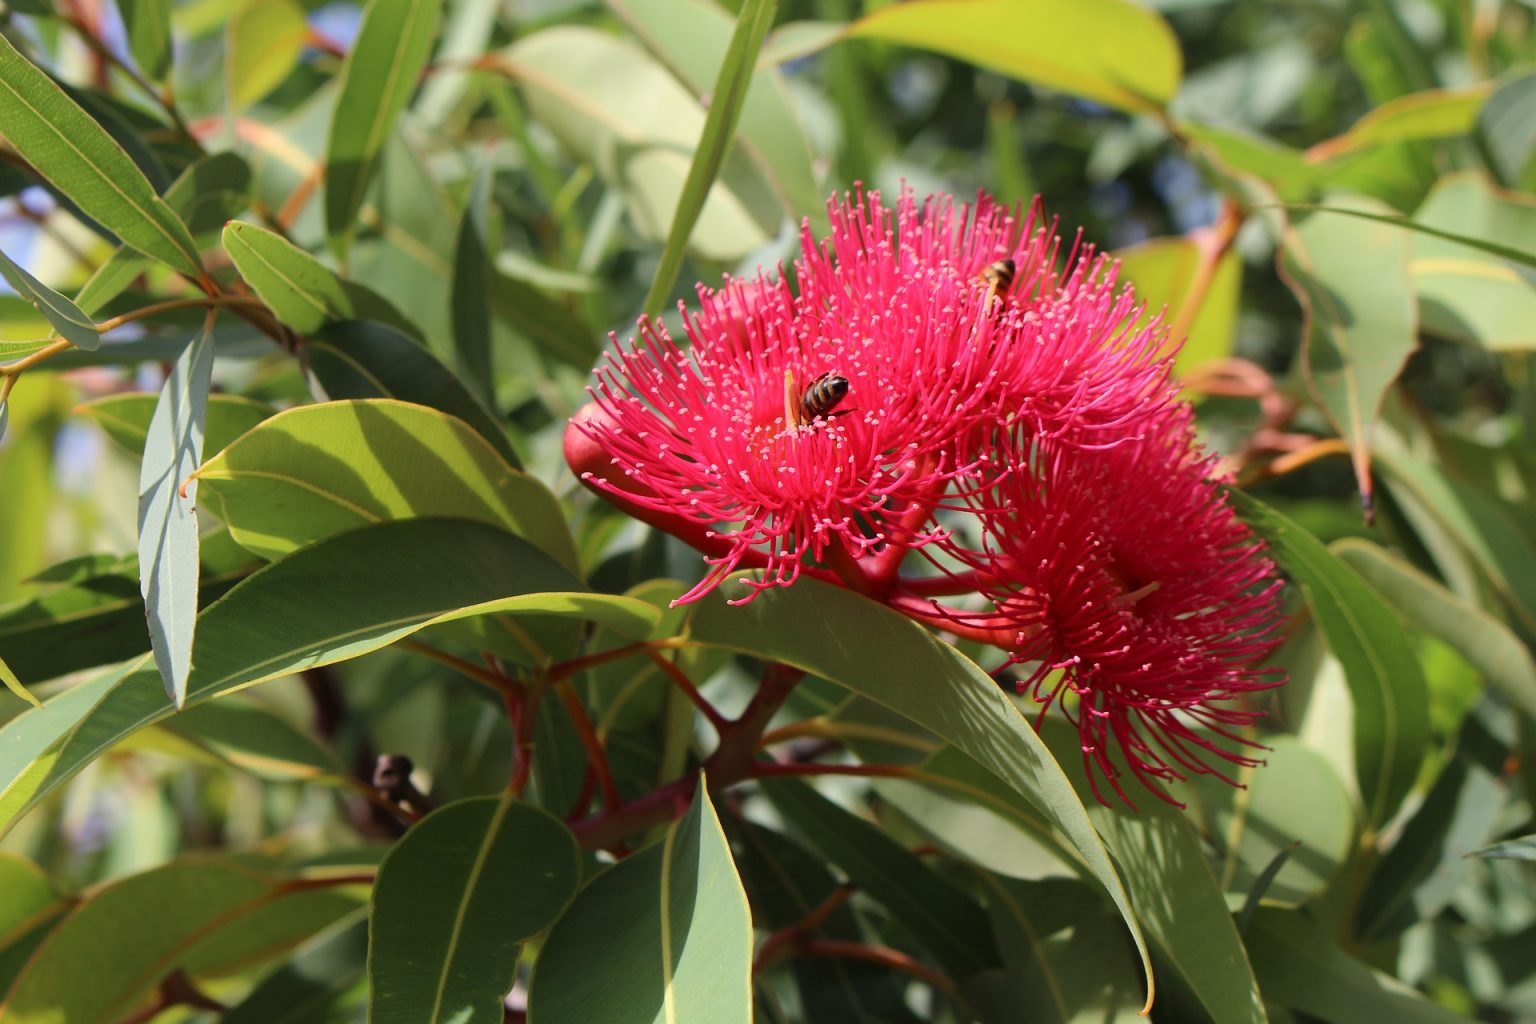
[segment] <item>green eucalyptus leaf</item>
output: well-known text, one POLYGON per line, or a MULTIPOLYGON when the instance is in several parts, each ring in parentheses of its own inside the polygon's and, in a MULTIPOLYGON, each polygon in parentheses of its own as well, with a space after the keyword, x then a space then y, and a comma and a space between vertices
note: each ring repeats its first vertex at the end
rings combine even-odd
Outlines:
POLYGON ((27 690, 20 680, 4 661, 0 658, 0 683, 13 694, 35 707, 42 707, 41 702, 27 690))
POLYGON ((491 292, 494 286, 493 255, 498 248, 491 218, 490 195, 495 180, 491 160, 488 153, 480 163, 460 222, 451 289, 451 305, 455 358, 459 374, 482 402, 494 400, 495 382, 492 364, 491 292))
MULTIPOLYGON (((144 392, 124 392, 95 399, 78 406, 75 411, 96 421, 111 439, 127 452, 139 456, 144 450, 157 399, 155 394, 144 392)), ((205 450, 218 452, 242 435, 276 413, 276 408, 236 394, 209 394, 206 415, 205 450)))
POLYGON ((172 51, 171 28, 172 0, 118 0, 124 25, 128 35, 129 51, 140 71, 150 80, 159 81, 164 79, 170 67, 172 51))
POLYGON ((1363 804, 1362 826, 1373 830, 1381 827, 1394 813, 1414 783, 1430 734, 1427 687, 1410 643, 1394 614, 1353 571, 1329 553, 1317 539, 1286 517, 1239 491, 1229 493, 1240 514, 1266 539, 1275 558, 1298 583, 1332 651, 1344 667, 1354 707, 1354 752, 1356 780, 1363 804))
MULTIPOLYGON (((1536 348, 1536 291, 1529 268, 1504 257, 1434 234, 1415 239, 1412 276, 1425 332, 1497 351, 1529 351, 1536 348)), ((1419 225, 1529 251, 1536 228, 1536 199, 1524 194, 1499 191, 1482 175, 1468 172, 1442 177, 1414 214, 1419 225)))
POLYGON ((368 968, 371 985, 370 1024, 500 1024, 506 994, 512 988, 521 944, 546 929, 567 906, 580 880, 580 851, 572 832, 555 817, 507 794, 457 801, 435 811, 413 827, 382 862, 374 890, 368 968))
POLYGON ((304 8, 294 0, 245 0, 228 21, 226 32, 226 90, 233 113, 238 113, 262 99, 285 80, 298 64, 309 35, 309 29, 304 8))
POLYGON ((201 461, 213 358, 212 328, 214 316, 210 313, 204 330, 191 341, 166 378, 148 428, 140 474, 138 516, 138 550, 141 587, 155 659, 167 691, 179 708, 184 703, 198 606, 198 530, 196 512, 196 481, 188 479, 201 461))
POLYGON ((9 41, 0 36, 0 132, 43 178, 55 186, 86 214, 116 234, 125 243, 195 279, 202 276, 197 250, 185 226, 115 141, 43 72, 21 56, 9 41))
POLYGON ((1470 856, 1488 859, 1511 859, 1528 861, 1536 860, 1536 835, 1528 835, 1492 844, 1471 852, 1470 856))
MULTIPOLYGON (((647 631, 654 622, 654 609, 630 599, 588 593, 571 573, 521 539, 491 525, 461 519, 414 519, 382 523, 325 538, 253 574, 199 616, 186 702, 189 707, 230 691, 306 668, 357 657, 438 623, 491 614, 561 616, 647 631)), ((173 713, 151 660, 145 659, 69 689, 6 724, 7 744, 0 748, 0 834, 37 801, 119 741, 173 713)))
POLYGON ((178 970, 193 978, 224 973, 282 952, 359 907, 359 898, 343 889, 292 887, 286 881, 231 862, 179 862, 116 882, 89 895, 58 924, 21 973, 6 1002, 7 1019, 30 1024, 66 1020, 83 1024, 110 1024, 139 1004, 166 976, 178 970))
MULTIPOLYGON (((0 607, 0 648, 7 650, 12 667, 23 677, 42 681, 82 669, 102 666, 142 654, 150 648, 145 609, 138 585, 136 560, 130 559, 124 567, 107 573, 93 574, 46 594, 0 607)), ((209 560, 210 535, 203 536, 204 564, 200 572, 199 605, 204 606, 221 596, 250 571, 247 565, 215 566, 209 560)))
POLYGON ((1412 989, 1338 950, 1319 926, 1299 912, 1262 907, 1255 913, 1248 941, 1250 954, 1267 999, 1331 1024, 1355 1024, 1362 1021, 1391 1021, 1403 1024, 1465 1024, 1466 1018, 1427 1001, 1412 989))
POLYGON ((1508 187, 1529 189, 1532 182, 1532 157, 1536 150, 1536 73, 1527 71, 1509 76, 1487 100, 1478 114, 1476 136, 1486 161, 1500 182, 1508 187))
POLYGON ((70 300, 40 282, 25 269, 0 252, 0 274, 16 293, 33 305, 62 337, 78 348, 90 351, 96 350, 100 344, 100 335, 93 321, 70 300))
POLYGON ((341 90, 335 105, 326 150, 325 212, 327 234, 338 259, 346 259, 366 192, 378 167, 380 154, 425 67, 435 39, 440 3, 433 0, 370 0, 341 72, 341 90))
MULTIPOLYGON (((1144 325, 1161 312, 1166 322, 1177 316, 1191 296, 1202 255, 1201 242, 1186 238, 1159 238, 1114 253, 1120 264, 1121 279, 1134 286, 1137 298, 1147 306, 1137 323, 1144 325)), ((1176 372, 1182 375, 1200 364, 1232 355, 1235 344, 1242 274, 1241 260, 1231 249, 1221 256, 1214 272, 1198 299, 1200 305, 1176 358, 1176 372)))
POLYGON ((613 866, 586 885, 549 935, 538 958, 529 996, 530 1018, 544 1024, 630 1024, 651 1024, 654 1020, 707 1021, 717 1024, 751 1024, 752 916, 724 833, 701 781, 689 813, 668 827, 663 840, 613 866))
POLYGON ((1084 884, 1059 878, 1030 882, 983 875, 989 890, 992 934, 1007 971, 1006 1000, 987 1024, 1023 1020, 1045 1024, 1134 1024, 1142 1019, 1134 950, 1123 941, 1123 929, 1112 908, 1084 884))
POLYGON ((736 129, 748 92, 758 55, 777 8, 777 0, 747 0, 741 5, 709 96, 708 112, 674 211, 659 263, 643 306, 647 315, 659 314, 674 285, 688 245, 714 183, 719 178, 727 156, 735 144, 736 129))
POLYGON ((458 418, 478 432, 514 468, 522 468, 504 430, 473 391, 429 350, 389 325, 366 321, 348 321, 325 325, 304 346, 311 372, 331 399, 391 398, 434 408, 458 418))
MULTIPOLYGON (((250 167, 239 154, 226 151, 201 158, 186 169, 170 184, 164 195, 165 203, 186 223, 195 245, 205 247, 214 241, 226 222, 240 213, 249 205, 251 174, 250 167)), ((103 262, 80 289, 75 300, 81 309, 95 315, 146 271, 149 261, 141 252, 123 245, 103 262)))
POLYGON ((1462 600, 1404 560, 1366 541, 1352 538, 1336 542, 1330 550, 1352 567, 1415 628, 1439 638, 1463 656, 1522 713, 1536 722, 1536 662, 1527 648, 1509 628, 1486 612, 1462 600))
POLYGON ((362 285, 339 276, 313 256, 273 232, 244 222, 231 222, 223 228, 222 242, 236 268, 278 319, 301 334, 311 334, 326 324, 349 320, 371 320, 390 325, 416 338, 421 332, 387 300, 362 285))
MULTIPOLYGON (((585 26, 565 25, 527 34, 502 53, 526 98, 530 113, 574 156, 593 165, 602 179, 624 196, 631 221, 646 240, 656 242, 668 237, 707 118, 697 99, 661 65, 628 40, 585 26)), ((765 244, 778 230, 783 212, 768 183, 743 152, 729 154, 688 238, 693 252, 711 259, 737 259, 765 244)))
POLYGON ((261 981, 251 992, 221 1015, 219 1024, 334 1024, 345 1012, 336 1004, 361 981, 367 952, 368 922, 361 919, 318 936, 297 949, 291 961, 261 981))
POLYGON ((1179 89, 1183 61, 1172 29, 1153 11, 1124 0, 1083 0, 1065 5, 1046 0, 919 0, 880 8, 847 26, 795 22, 782 27, 770 45, 777 61, 800 58, 841 38, 862 38, 903 44, 934 51, 1050 89, 1081 96, 1122 110, 1149 113, 1161 110, 1179 89))
POLYGON ((1536 563, 1536 539, 1529 537, 1502 504, 1475 486, 1452 478, 1443 468, 1409 455, 1383 452, 1379 461, 1388 487, 1408 493, 1453 538, 1491 582, 1496 592, 1505 600, 1525 631, 1536 632, 1536 575, 1526 570, 1536 563))
MULTIPOLYGON (((765 175, 791 218, 810 217, 814 225, 824 229, 824 191, 816 179, 811 147, 786 81, 778 71, 759 62, 741 109, 736 141, 765 175)), ((696 96, 712 95, 733 28, 729 14, 718 5, 700 0, 626 0, 611 0, 610 7, 636 30, 636 35, 676 73, 696 96)))
POLYGON ((541 482, 511 467, 482 436, 456 418, 424 406, 380 399, 333 402, 287 410, 263 422, 205 463, 196 473, 238 543, 262 557, 276 557, 318 538, 368 522, 432 515, 464 516, 496 524, 530 540, 574 572, 578 565, 574 542, 557 501, 541 482))
MULTIPOLYGON (((1349 446, 1357 482, 1368 508, 1372 497, 1371 461, 1373 430, 1384 397, 1417 345, 1417 319, 1409 288, 1410 238, 1389 225, 1334 214, 1331 210, 1312 213, 1286 232, 1282 263, 1284 275, 1307 314, 1305 365, 1309 386, 1349 446)), ((1369 213, 1390 213, 1387 207, 1359 198, 1348 203, 1369 213)))

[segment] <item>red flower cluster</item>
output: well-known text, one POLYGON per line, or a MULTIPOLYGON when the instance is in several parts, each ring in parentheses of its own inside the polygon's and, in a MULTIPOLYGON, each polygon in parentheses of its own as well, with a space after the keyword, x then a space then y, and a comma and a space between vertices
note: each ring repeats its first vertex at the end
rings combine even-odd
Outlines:
POLYGON ((639 339, 610 353, 598 371, 593 401, 567 432, 567 459, 587 483, 644 519, 696 545, 714 568, 679 601, 697 600, 739 569, 763 569, 751 591, 791 584, 804 571, 841 581, 933 624, 998 644, 1030 673, 1021 687, 1046 709, 1059 704, 1079 728, 1085 759, 1126 801, 1110 739, 1133 774, 1162 797, 1158 783, 1216 771, 1208 759, 1248 765, 1239 731, 1257 715, 1241 698, 1281 679, 1255 667, 1276 643, 1278 582, 1260 543, 1228 508, 1169 377, 1173 348, 1158 322, 1138 326, 1140 309, 1110 260, 1076 244, 1059 267, 1060 240, 1034 209, 1023 219, 983 198, 973 207, 903 193, 891 211, 873 191, 831 203, 831 236, 820 244, 805 229, 793 289, 783 275, 728 282, 719 292, 700 288, 700 309, 683 318, 691 346, 682 350, 659 321, 641 321, 639 339), (934 597, 966 591, 986 599, 982 613, 945 607, 934 597), (910 578, 899 571, 915 549, 943 572, 910 578))

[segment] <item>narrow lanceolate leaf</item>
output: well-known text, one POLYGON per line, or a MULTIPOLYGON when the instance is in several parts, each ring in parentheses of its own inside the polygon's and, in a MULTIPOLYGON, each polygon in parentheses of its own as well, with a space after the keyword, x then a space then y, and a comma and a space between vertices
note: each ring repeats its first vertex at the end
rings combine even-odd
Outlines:
MULTIPOLYGON (((306 668, 361 656, 432 625, 492 614, 550 616, 603 623, 616 630, 645 633, 658 619, 656 608, 634 599, 589 593, 574 575, 522 540, 493 526, 462 519, 420 519, 376 525, 329 537, 251 575, 199 616, 185 705, 192 706, 236 689, 306 668)), ((38 800, 128 735, 165 719, 175 711, 148 656, 123 669, 70 688, 37 709, 29 709, 7 723, 0 751, 0 834, 38 800)))
MULTIPOLYGON (((165 201, 187 226, 195 244, 201 248, 210 243, 224 224, 248 206, 251 178, 250 166, 238 154, 226 151, 201 158, 181 173, 165 192, 165 201)), ((94 315, 130 285, 145 269, 147 258, 137 250, 125 245, 116 251, 91 275, 74 299, 82 310, 94 315)))
POLYGON ((42 177, 123 241, 176 270, 196 278, 202 275, 195 245, 186 228, 117 143, 43 72, 22 57, 7 40, 0 36, 0 133, 42 177))
POLYGON ((421 332, 389 302, 364 286, 343 278, 309 254, 271 231, 243 222, 230 222, 223 231, 223 244, 236 268, 280 321, 302 334, 314 332, 326 323, 363 318, 391 324, 418 338, 421 332))
POLYGON ((1433 89, 1401 96, 1372 110, 1353 125, 1348 131, 1313 148, 1309 154, 1314 158, 1331 158, 1370 147, 1406 142, 1463 135, 1473 130, 1479 111, 1491 90, 1491 84, 1484 83, 1470 87, 1453 89, 1433 89))
POLYGON ((651 315, 660 313, 679 272, 692 232, 733 142, 735 131, 763 42, 777 9, 777 0, 746 0, 741 9, 713 89, 710 105, 701 136, 682 189, 668 237, 643 307, 651 315))
POLYGON ((1468 603, 1402 559, 1366 541, 1352 538, 1337 542, 1331 549, 1357 572, 1414 627, 1442 640, 1462 655, 1521 712, 1536 723, 1536 662, 1518 636, 1491 615, 1468 603))
POLYGON ((175 364, 164 385, 150 423, 141 466, 138 518, 140 578, 155 659, 168 693, 180 708, 184 702, 193 644, 193 632, 198 606, 198 535, 195 509, 197 481, 189 478, 201 461, 213 356, 212 329, 215 315, 210 311, 204 327, 175 364))
POLYGON ((171 0, 119 0, 123 22, 127 32, 130 52, 136 65, 147 78, 158 81, 164 78, 170 65, 171 49, 171 0))
POLYGON ((664 840, 608 869, 586 886, 552 931, 539 956, 529 995, 530 1018, 542 1024, 640 1024, 705 1021, 715 1024, 748 1024, 752 1019, 751 988, 753 940, 751 914, 727 841, 702 780, 689 813, 669 827, 664 840))
POLYGON ((36 307, 58 333, 76 347, 90 351, 99 348, 100 337, 93 321, 68 299, 40 282, 25 269, 0 252, 0 274, 16 293, 36 307))
POLYGON ((343 67, 341 89, 334 111, 326 155, 325 214, 331 248, 341 260, 345 260, 367 188, 375 172, 382 149, 425 66, 435 35, 440 3, 430 0, 372 0, 366 11, 357 37, 343 67))
MULTIPOLYGON (((996 776, 1041 812, 1080 854, 1084 868, 1109 894, 1135 941, 1147 978, 1151 979, 1151 959, 1143 929, 1126 888, 1071 781, 1026 718, 979 666, 908 618, 849 591, 803 579, 793 590, 769 589, 743 607, 730 607, 716 598, 699 604, 688 631, 692 641, 791 665, 832 682, 898 713, 950 742, 996 776)), ((733 584, 721 588, 731 596, 740 596, 733 584)))
POLYGON ((493 167, 488 154, 482 161, 460 223, 451 292, 451 312, 456 363, 461 377, 475 396, 490 405, 494 397, 494 382, 492 362, 491 295, 494 285, 493 258, 496 246, 492 236, 490 194, 493 181, 493 167))
POLYGON ((1354 705, 1355 770, 1363 805, 1362 824, 1369 829, 1378 828, 1393 814, 1413 784, 1430 735, 1427 686, 1407 635, 1389 607, 1352 571, 1300 526, 1244 493, 1234 491, 1229 495, 1242 515, 1268 542, 1275 558, 1300 587, 1330 647, 1343 666, 1354 705))
MULTIPOLYGON (((1383 398, 1417 345, 1417 311, 1409 284, 1410 238, 1406 232, 1381 223, 1316 211, 1287 231, 1281 268, 1306 313, 1305 368, 1311 389, 1350 448, 1357 481, 1366 508, 1370 509, 1373 492, 1371 469, 1372 432, 1383 398)), ((1384 204, 1354 198, 1346 204, 1378 215, 1392 212, 1384 204)))
POLYGON ((4 660, 0 657, 0 682, 12 693, 36 707, 42 708, 41 702, 29 692, 17 677, 6 664, 4 660))
POLYGON ((298 63, 308 35, 308 26, 303 8, 293 0, 247 0, 230 19, 226 31, 226 88, 232 110, 237 113, 263 98, 286 78, 298 63))
POLYGON ((416 824, 391 850, 380 867, 374 891, 368 966, 370 984, 369 1024, 501 1024, 504 998, 513 986, 521 943, 546 929, 567 905, 580 881, 580 851, 572 831, 550 814, 505 794, 450 803, 416 824))
POLYGON ((1498 858, 1536 861, 1536 835, 1527 835, 1493 844, 1472 852, 1469 856, 1498 859, 1498 858))

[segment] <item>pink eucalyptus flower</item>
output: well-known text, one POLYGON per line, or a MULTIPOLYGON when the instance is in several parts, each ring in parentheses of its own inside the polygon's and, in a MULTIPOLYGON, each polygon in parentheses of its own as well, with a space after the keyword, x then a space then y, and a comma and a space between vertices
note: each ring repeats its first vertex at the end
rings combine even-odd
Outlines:
POLYGON ((807 563, 829 565, 856 579, 861 558, 926 545, 944 534, 932 525, 931 511, 955 487, 963 491, 1001 424, 1026 423, 1037 437, 1069 436, 1086 445, 1111 444, 1169 400, 1169 351, 1162 331, 1133 326, 1138 310, 1129 293, 1116 293, 1113 264, 1074 248, 1063 275, 1055 269, 1060 242, 1032 213, 1022 221, 984 197, 972 209, 940 196, 920 205, 905 191, 892 212, 873 191, 830 202, 831 236, 819 245, 804 228, 794 290, 782 277, 730 281, 719 291, 700 290, 701 309, 683 319, 691 348, 681 349, 660 321, 640 321, 638 338, 608 354, 592 391, 597 411, 580 415, 570 427, 591 442, 572 463, 584 481, 697 544, 715 568, 679 601, 698 599, 738 568, 763 567, 759 589, 793 582, 807 563), (987 266, 1011 260, 1009 280, 983 278, 987 266), (594 444, 612 464, 598 467, 590 458, 594 444))
POLYGON ((1154 419, 1142 422, 1140 437, 1112 447, 1094 448, 1015 432, 1010 468, 976 504, 983 515, 981 551, 967 551, 951 540, 949 551, 972 568, 993 608, 978 620, 993 628, 1004 622, 1016 631, 1011 661, 1032 667, 1018 691, 1032 693, 1043 714, 1055 703, 1076 725, 1095 794, 1100 774, 1129 805, 1109 744, 1117 745, 1129 770, 1157 796, 1174 803, 1158 784, 1204 773, 1233 781, 1211 764, 1257 765, 1242 749, 1253 745, 1240 731, 1261 716, 1248 695, 1283 682, 1283 673, 1260 665, 1278 642, 1280 581, 1259 540, 1229 507, 1213 474, 1215 460, 1195 448, 1188 406, 1169 405, 1154 419))

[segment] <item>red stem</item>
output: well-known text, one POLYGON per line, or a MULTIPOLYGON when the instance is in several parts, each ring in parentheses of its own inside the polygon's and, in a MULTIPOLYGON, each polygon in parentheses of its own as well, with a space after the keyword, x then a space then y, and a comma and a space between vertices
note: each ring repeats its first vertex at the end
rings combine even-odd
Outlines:
POLYGON ((730 723, 700 692, 679 666, 666 658, 658 651, 649 649, 648 654, 653 662, 690 700, 716 730, 717 735, 723 735, 730 723))
POLYGON ((579 696, 568 680, 562 680, 556 687, 563 705, 587 753, 589 770, 594 771, 603 793, 604 805, 611 808, 620 806, 622 800, 614 784, 605 752, 579 696))

